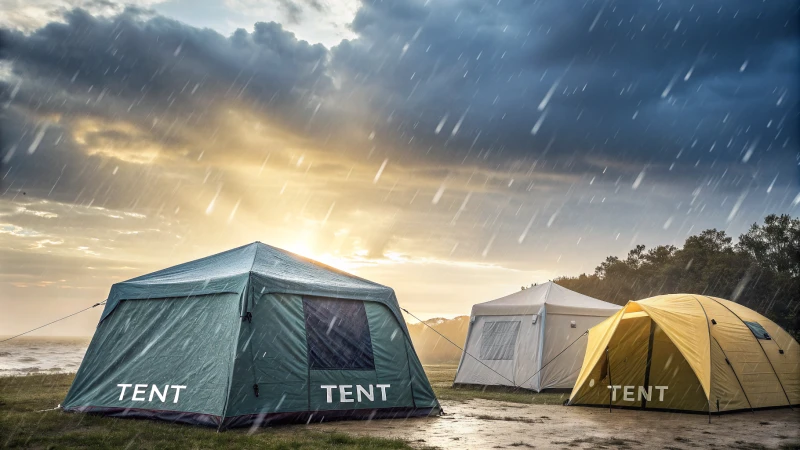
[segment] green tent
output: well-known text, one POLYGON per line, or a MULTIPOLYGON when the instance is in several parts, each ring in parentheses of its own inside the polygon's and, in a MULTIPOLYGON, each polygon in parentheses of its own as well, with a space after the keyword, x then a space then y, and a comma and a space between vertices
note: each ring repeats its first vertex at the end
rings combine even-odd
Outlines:
POLYGON ((343 419, 401 418, 439 414, 441 409, 414 350, 393 290, 291 253, 258 242, 113 285, 93 339, 64 402, 64 411, 101 413, 109 416, 151 418, 225 428, 291 422, 315 422, 343 419))

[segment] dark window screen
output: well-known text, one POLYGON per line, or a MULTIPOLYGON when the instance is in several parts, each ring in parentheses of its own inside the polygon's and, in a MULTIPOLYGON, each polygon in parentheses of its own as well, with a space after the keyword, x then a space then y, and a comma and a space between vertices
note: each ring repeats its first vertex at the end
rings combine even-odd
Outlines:
POLYGON ((767 340, 771 340, 771 338, 767 332, 758 322, 743 321, 758 339, 767 340))
POLYGON ((340 300, 307 296, 303 299, 308 352, 309 369, 358 370, 374 370, 374 359, 368 322, 364 305, 362 301, 340 300))

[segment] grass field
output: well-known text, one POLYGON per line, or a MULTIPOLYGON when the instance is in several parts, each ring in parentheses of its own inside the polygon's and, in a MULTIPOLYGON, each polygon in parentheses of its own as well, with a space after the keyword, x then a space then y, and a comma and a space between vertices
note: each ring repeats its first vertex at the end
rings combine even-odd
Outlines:
POLYGON ((528 404, 540 404, 561 405, 569 397, 569 393, 539 393, 502 387, 481 389, 483 388, 465 387, 453 388, 452 383, 454 379, 457 366, 453 364, 443 364, 441 365, 426 365, 425 370, 437 396, 440 400, 463 401, 477 398, 482 399, 528 404))
POLYGON ((91 448, 136 449, 167 449, 188 448, 221 449, 257 448, 262 449, 325 449, 334 447, 345 449, 405 449, 410 448, 403 440, 353 436, 335 432, 315 432, 302 427, 287 427, 263 428, 249 435, 247 429, 237 429, 219 433, 212 429, 143 420, 124 420, 84 414, 67 414, 60 411, 35 412, 39 410, 52 408, 63 400, 74 376, 70 374, 54 375, 34 375, 19 377, 0 377, 0 448, 91 448))
POLYGON ((164 449, 191 448, 213 449, 242 448, 286 449, 408 449, 410 441, 417 449, 421 444, 449 447, 470 443, 474 448, 524 447, 526 442, 545 442, 579 448, 636 448, 640 442, 639 428, 647 430, 648 440, 659 438, 662 447, 681 448, 700 446, 723 446, 752 449, 773 448, 798 448, 795 413, 787 410, 759 412, 757 416, 738 414, 715 419, 712 426, 694 415, 657 413, 641 415, 629 412, 596 416, 590 410, 559 407, 569 394, 537 394, 525 391, 451 388, 456 365, 430 365, 425 368, 438 397, 446 402, 445 409, 449 414, 440 420, 423 420, 398 426, 395 421, 357 422, 340 422, 326 426, 287 426, 257 429, 252 433, 247 429, 234 429, 220 434, 212 429, 154 421, 117 419, 85 414, 67 414, 60 411, 39 411, 52 408, 63 400, 74 376, 70 374, 33 375, 18 377, 0 377, 0 448, 75 448, 164 449), (631 432, 610 438, 607 432, 614 425, 631 432), (480 399, 519 403, 519 407, 509 408, 508 403, 466 402, 476 398, 480 399), (556 425, 574 421, 580 435, 556 425), (451 441, 454 434, 460 434, 464 441, 451 441), (714 433, 707 430, 713 426, 714 433))
MULTIPOLYGON (((63 400, 74 376, 72 373, 49 375, 32 375, 20 377, 0 377, 0 447, 21 448, 137 448, 148 449, 193 448, 223 449, 232 448, 299 449, 343 448, 348 449, 405 449, 410 447, 403 440, 356 436, 336 432, 318 432, 304 427, 290 426, 257 429, 252 435, 248 429, 237 429, 219 433, 212 429, 142 420, 124 420, 84 414, 66 414, 60 411, 38 411, 53 408, 63 400)), ((436 394, 441 400, 464 401, 475 398, 530 404, 561 404, 568 394, 535 394, 523 391, 494 391, 478 389, 452 388, 456 365, 432 365, 425 367, 436 394)))

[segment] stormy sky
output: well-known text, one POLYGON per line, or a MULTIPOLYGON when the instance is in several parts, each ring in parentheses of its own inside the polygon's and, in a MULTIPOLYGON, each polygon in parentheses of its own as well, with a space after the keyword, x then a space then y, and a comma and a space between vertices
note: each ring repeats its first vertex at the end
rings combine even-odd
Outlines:
MULTIPOLYGON (((798 3, 784 0, 644 1, 399 0, 395 1, 289 0, 142 1, 123 5, 102 0, 2 0, 0 19, 0 106, 2 159, 0 201, 0 334, 13 334, 104 299, 112 283, 257 240, 302 254, 395 288, 403 305, 423 317, 467 315, 472 304, 515 292, 521 285, 592 271, 607 255, 622 255, 634 245, 682 244, 687 236, 707 228, 723 229, 735 237, 770 213, 800 214, 798 119, 798 3)), ((100 311, 54 326, 44 334, 91 334, 100 311)))

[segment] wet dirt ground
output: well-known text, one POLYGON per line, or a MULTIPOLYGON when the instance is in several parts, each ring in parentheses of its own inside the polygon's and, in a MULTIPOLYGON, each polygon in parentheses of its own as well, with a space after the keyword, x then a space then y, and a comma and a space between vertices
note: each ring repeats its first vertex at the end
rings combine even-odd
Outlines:
POLYGON ((335 422, 310 426, 318 430, 338 430, 346 433, 406 439, 415 447, 435 447, 445 449, 539 448, 660 448, 685 449, 698 447, 758 449, 769 448, 800 448, 800 410, 784 409, 737 413, 712 417, 710 425, 705 415, 619 410, 610 413, 607 409, 545 405, 528 405, 476 399, 463 402, 443 401, 442 405, 447 415, 438 418, 399 420, 378 420, 367 422, 335 422))

